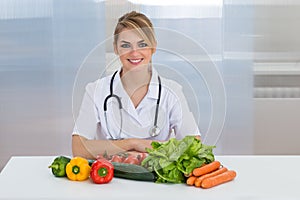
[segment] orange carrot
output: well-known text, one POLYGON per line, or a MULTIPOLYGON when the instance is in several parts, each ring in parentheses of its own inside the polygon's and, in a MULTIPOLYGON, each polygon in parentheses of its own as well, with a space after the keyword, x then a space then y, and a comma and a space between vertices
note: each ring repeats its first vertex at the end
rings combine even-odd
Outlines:
POLYGON ((195 181, 195 180, 198 178, 194 176, 190 176, 186 181, 186 184, 191 186, 194 185, 195 181))
POLYGON ((204 179, 201 184, 201 187, 204 188, 210 188, 221 184, 232 180, 236 177, 236 172, 232 170, 231 170, 224 172, 218 175, 208 178, 204 179))
POLYGON ((197 177, 197 178, 194 183, 194 184, 196 187, 200 187, 202 182, 205 178, 209 178, 220 174, 226 172, 228 169, 226 167, 222 167, 210 173, 203 175, 199 177, 197 177))
POLYGON ((219 161, 214 161, 210 163, 198 168, 195 168, 193 171, 193 175, 195 176, 199 176, 209 173, 218 169, 221 165, 219 161))

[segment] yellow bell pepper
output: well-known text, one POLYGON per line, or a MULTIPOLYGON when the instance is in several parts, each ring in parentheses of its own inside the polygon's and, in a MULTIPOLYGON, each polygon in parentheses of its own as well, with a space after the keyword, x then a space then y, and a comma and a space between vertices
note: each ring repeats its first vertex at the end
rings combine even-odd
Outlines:
POLYGON ((89 178, 91 168, 89 164, 88 160, 85 159, 80 157, 75 157, 70 160, 66 167, 66 172, 67 176, 70 180, 77 181, 81 181, 85 180, 89 178))

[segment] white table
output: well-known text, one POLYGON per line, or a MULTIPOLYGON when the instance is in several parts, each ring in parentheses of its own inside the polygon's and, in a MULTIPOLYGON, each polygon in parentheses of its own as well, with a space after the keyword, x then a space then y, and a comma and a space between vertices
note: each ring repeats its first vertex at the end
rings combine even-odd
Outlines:
POLYGON ((300 156, 216 156, 216 159, 220 161, 224 166, 237 172, 237 176, 234 181, 208 189, 204 189, 188 186, 184 184, 160 184, 149 182, 144 182, 115 178, 108 184, 94 184, 89 180, 82 182, 71 181, 66 178, 57 178, 52 175, 51 170, 47 168, 52 162, 55 157, 44 157, 12 157, 0 174, 0 199, 26 199, 30 200, 39 199, 68 199, 72 200, 77 199, 123 199, 150 199, 154 200, 169 199, 178 199, 182 200, 195 199, 223 199, 260 200, 283 200, 300 200, 300 172, 299 168, 300 162, 300 156))

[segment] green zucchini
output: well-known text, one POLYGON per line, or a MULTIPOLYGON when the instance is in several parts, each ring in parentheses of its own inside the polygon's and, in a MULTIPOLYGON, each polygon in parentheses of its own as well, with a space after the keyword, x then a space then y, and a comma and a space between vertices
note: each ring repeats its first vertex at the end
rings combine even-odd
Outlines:
POLYGON ((132 164, 122 163, 116 162, 112 162, 112 163, 114 167, 114 175, 115 177, 128 179, 142 181, 156 182, 156 177, 154 172, 151 172, 149 171, 145 168, 141 166, 132 164))
MULTIPOLYGON (((127 179, 135 180, 140 181, 144 181, 155 182, 157 178, 155 172, 151 172, 149 171, 145 168, 139 165, 125 163, 115 162, 110 162, 113 164, 114 168, 114 177, 122 178, 127 179)), ((87 160, 89 161, 89 162, 90 167, 95 160, 87 160)))

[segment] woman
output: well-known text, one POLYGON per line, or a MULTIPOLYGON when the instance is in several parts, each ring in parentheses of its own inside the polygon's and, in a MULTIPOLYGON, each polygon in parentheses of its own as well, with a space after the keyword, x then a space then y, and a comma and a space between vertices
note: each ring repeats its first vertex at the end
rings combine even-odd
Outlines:
POLYGON ((110 155, 116 154, 120 152, 145 152, 145 148, 151 148, 151 143, 153 140, 160 141, 165 141, 172 137, 172 132, 176 138, 180 139, 189 134, 200 138, 200 134, 194 119, 188 108, 187 103, 181 90, 180 85, 173 81, 160 77, 152 65, 152 56, 156 50, 156 41, 152 23, 145 15, 134 11, 124 15, 119 19, 114 32, 114 50, 122 63, 122 67, 112 75, 105 77, 87 85, 86 90, 80 110, 79 115, 76 121, 72 138, 72 145, 73 155, 93 159, 99 155, 106 153, 110 155))

